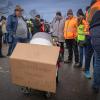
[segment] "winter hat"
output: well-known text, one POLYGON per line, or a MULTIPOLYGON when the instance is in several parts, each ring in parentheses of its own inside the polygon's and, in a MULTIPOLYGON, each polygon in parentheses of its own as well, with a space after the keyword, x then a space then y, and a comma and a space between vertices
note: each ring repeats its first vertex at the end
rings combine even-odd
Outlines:
POLYGON ((57 14, 56 15, 62 16, 61 12, 59 11, 55 13, 57 14))
POLYGON ((78 15, 84 16, 84 14, 82 10, 83 9, 79 9, 77 12, 77 16, 80 16, 78 15))
POLYGON ((67 15, 73 15, 73 13, 72 9, 69 9, 67 13, 67 15))
POLYGON ((40 18, 40 15, 38 14, 34 17, 40 18))

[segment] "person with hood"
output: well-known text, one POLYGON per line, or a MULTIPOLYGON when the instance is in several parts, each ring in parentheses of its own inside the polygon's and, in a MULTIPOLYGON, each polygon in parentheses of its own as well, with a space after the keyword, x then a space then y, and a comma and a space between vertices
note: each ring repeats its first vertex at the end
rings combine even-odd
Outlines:
POLYGON ((64 31, 64 26, 65 20, 62 15, 61 12, 57 12, 56 15, 56 16, 53 20, 51 24, 52 31, 52 35, 55 37, 57 37, 59 44, 60 42, 61 52, 61 61, 64 61, 64 37, 63 33, 64 35, 63 29, 64 31))
POLYGON ((77 42, 76 37, 77 39, 77 19, 78 18, 74 17, 72 9, 69 9, 67 13, 68 18, 67 19, 65 22, 64 31, 64 36, 67 48, 68 48, 68 55, 69 53, 68 60, 64 62, 69 63, 71 63, 73 60, 73 53, 74 51, 75 59, 75 66, 79 66, 79 55, 77 42))
POLYGON ((90 25, 90 31, 92 44, 94 51, 95 60, 94 67, 94 77, 93 86, 93 90, 95 93, 99 93, 100 87, 100 0, 92 0, 90 8, 90 10, 88 18, 90 25))
POLYGON ((7 22, 7 31, 9 35, 8 43, 9 42, 10 43, 9 46, 8 52, 7 56, 10 56, 12 53, 17 43, 17 42, 26 43, 28 40, 28 32, 29 34, 27 24, 25 20, 22 15, 23 10, 20 5, 16 5, 16 7, 14 11, 14 14, 13 14, 9 16, 8 15, 7 22))
POLYGON ((93 53, 93 50, 90 39, 87 38, 90 37, 89 34, 89 27, 88 23, 85 18, 85 16, 82 10, 83 9, 79 9, 77 13, 78 21, 77 19, 78 23, 78 30, 77 31, 78 35, 77 39, 79 46, 80 51, 79 49, 80 55, 80 63, 79 67, 82 68, 83 64, 83 56, 85 52, 85 63, 84 74, 86 78, 90 79, 91 78, 90 69, 90 64, 93 53))

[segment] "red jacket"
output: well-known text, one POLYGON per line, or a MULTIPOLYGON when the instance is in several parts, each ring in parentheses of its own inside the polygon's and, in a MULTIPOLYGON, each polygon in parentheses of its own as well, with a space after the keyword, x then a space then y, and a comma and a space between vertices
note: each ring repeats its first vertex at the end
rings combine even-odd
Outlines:
POLYGON ((45 27, 43 22, 41 25, 40 31, 43 32, 45 31, 45 27))

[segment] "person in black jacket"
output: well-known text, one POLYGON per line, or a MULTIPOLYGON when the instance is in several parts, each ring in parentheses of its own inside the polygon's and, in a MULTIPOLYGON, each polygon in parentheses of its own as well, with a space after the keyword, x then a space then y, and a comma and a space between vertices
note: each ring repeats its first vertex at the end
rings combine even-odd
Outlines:
POLYGON ((17 43, 19 42, 20 43, 27 43, 28 41, 28 36, 29 32, 26 21, 25 20, 23 16, 23 11, 24 11, 20 5, 16 5, 15 10, 14 8, 14 13, 8 16, 7 20, 7 24, 6 29, 7 27, 7 32, 9 35, 8 41, 9 43, 9 47, 7 56, 10 56, 12 53, 14 49, 15 48, 17 43))

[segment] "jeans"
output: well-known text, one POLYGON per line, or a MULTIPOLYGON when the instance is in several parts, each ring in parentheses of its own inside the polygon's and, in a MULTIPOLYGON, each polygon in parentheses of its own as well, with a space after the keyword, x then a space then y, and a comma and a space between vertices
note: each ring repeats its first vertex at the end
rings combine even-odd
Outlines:
POLYGON ((94 66, 94 77, 93 86, 97 88, 100 88, 100 38, 96 37, 92 38, 92 43, 94 50, 95 61, 94 66))
POLYGON ((16 46, 16 45, 18 42, 21 43, 27 43, 28 41, 28 39, 27 38, 15 37, 13 38, 13 42, 9 44, 8 55, 11 55, 13 51, 16 46))
POLYGON ((66 39, 65 42, 66 42, 66 46, 68 49, 69 57, 68 55, 68 60, 72 60, 73 58, 73 51, 75 56, 75 61, 76 63, 79 62, 79 58, 78 45, 75 39, 66 39))
POLYGON ((28 35, 28 40, 31 40, 32 36, 32 33, 29 32, 28 35))
MULTIPOLYGON (((94 51, 91 43, 91 39, 89 39, 91 38, 87 39, 88 45, 86 46, 85 53, 86 51, 85 55, 86 53, 85 62, 85 71, 89 71, 90 70, 90 66, 91 60, 93 56, 94 51)), ((93 62, 94 64, 94 61, 93 62)))
POLYGON ((83 61, 84 55, 86 60, 86 46, 79 46, 79 50, 80 58, 80 67, 84 66, 83 65, 83 61))

